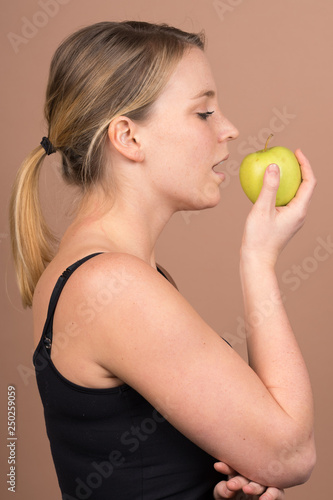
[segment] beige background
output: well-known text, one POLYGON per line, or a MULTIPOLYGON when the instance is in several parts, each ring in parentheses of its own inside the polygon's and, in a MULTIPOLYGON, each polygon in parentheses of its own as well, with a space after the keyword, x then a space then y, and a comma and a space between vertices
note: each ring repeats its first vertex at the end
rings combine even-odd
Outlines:
MULTIPOLYGON (((255 139, 261 145, 271 130, 275 135, 272 145, 284 145, 293 149, 300 146, 311 160, 318 179, 318 185, 307 223, 283 253, 277 269, 287 308, 305 357, 312 379, 316 405, 317 465, 309 483, 287 491, 288 500, 331 498, 332 432, 332 278, 333 248, 326 244, 333 239, 332 216, 332 196, 333 174, 331 153, 333 108, 332 97, 333 2, 329 0, 196 0, 128 0, 124 1, 89 0, 2 0, 1 31, 2 100, 1 129, 3 159, 0 202, 1 296, 2 347, 1 354, 1 498, 44 500, 59 500, 60 496, 46 436, 41 406, 32 369, 32 313, 22 309, 14 277, 8 232, 7 211, 10 189, 16 171, 24 156, 39 143, 45 132, 42 110, 49 63, 54 50, 66 35, 84 25, 99 21, 132 19, 169 23, 186 30, 205 30, 208 38, 207 52, 216 76, 222 110, 240 129, 240 138, 231 145, 231 156, 227 168, 227 179, 222 188, 222 199, 218 207, 199 213, 177 214, 166 229, 158 244, 158 260, 173 276, 183 294, 219 333, 229 339, 242 356, 246 356, 241 326, 242 310, 238 268, 239 245, 245 218, 251 206, 240 187, 237 170, 241 159, 255 139), (8 471, 7 458, 6 391, 9 384, 16 385, 18 418, 17 471, 17 491, 14 498, 7 493, 4 477, 8 471)), ((55 157, 50 157, 45 165, 41 181, 41 191, 47 216, 54 229, 60 234, 68 221, 66 210, 72 195, 59 181, 58 167, 55 157)))

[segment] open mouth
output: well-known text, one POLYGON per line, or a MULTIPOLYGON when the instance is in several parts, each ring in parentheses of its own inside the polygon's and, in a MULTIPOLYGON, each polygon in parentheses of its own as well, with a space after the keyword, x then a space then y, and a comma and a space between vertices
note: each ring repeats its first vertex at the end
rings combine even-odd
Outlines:
POLYGON ((224 162, 229 158, 229 154, 227 154, 224 158, 214 165, 213 165, 212 169, 213 167, 213 169, 219 165, 220 165, 224 162))
POLYGON ((225 178, 225 173, 223 172, 216 171, 214 170, 215 168, 216 167, 223 164, 229 157, 229 154, 228 154, 221 160, 212 167, 213 172, 222 182, 225 178))

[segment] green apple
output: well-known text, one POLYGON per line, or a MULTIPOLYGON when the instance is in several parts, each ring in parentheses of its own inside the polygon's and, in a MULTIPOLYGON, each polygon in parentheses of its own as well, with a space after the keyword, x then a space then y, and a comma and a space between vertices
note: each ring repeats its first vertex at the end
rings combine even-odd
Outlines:
POLYGON ((301 182, 301 172, 299 164, 296 157, 292 151, 285 147, 272 147, 267 149, 268 142, 272 136, 272 133, 268 138, 264 149, 247 155, 243 160, 240 166, 239 176, 241 185, 245 193, 253 203, 257 200, 263 184, 264 173, 269 164, 275 163, 279 166, 280 172, 280 182, 276 197, 276 206, 283 206, 290 202, 295 195, 301 182))

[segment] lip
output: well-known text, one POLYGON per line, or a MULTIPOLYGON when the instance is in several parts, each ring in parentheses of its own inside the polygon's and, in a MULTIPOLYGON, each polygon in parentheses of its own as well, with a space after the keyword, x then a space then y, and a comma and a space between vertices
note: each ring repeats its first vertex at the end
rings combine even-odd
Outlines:
POLYGON ((214 169, 215 167, 221 164, 229 158, 230 154, 227 154, 224 158, 214 165, 213 166, 212 168, 214 169))
POLYGON ((226 156, 212 167, 213 172, 215 175, 215 176, 219 178, 220 182, 222 182, 225 178, 225 174, 222 172, 215 171, 214 168, 219 165, 220 165, 229 158, 229 154, 226 155, 226 156))

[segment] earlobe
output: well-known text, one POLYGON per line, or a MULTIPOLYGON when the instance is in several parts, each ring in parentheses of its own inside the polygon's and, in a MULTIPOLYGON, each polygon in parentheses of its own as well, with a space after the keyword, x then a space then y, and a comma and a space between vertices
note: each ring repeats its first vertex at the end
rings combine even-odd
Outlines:
POLYGON ((131 120, 123 115, 112 120, 108 129, 108 137, 113 147, 120 153, 127 158, 133 161, 140 162, 144 160, 144 155, 138 136, 138 132, 136 124, 131 120))

